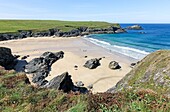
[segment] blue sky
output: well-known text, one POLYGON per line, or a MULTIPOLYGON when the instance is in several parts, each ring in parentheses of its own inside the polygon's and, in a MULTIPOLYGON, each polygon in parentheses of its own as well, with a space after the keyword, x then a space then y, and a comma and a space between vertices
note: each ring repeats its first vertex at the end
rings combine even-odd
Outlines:
POLYGON ((90 21, 104 21, 120 23, 170 23, 170 0, 0 0, 0 19, 38 19, 59 20, 69 20, 90 21))

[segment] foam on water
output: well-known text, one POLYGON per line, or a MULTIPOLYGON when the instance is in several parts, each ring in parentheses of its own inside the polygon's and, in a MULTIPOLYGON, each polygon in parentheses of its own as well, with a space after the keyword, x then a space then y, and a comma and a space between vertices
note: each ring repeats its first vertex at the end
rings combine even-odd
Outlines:
POLYGON ((110 43, 103 41, 97 39, 84 37, 84 40, 85 38, 88 42, 89 41, 94 44, 102 47, 107 49, 107 50, 119 53, 130 57, 136 59, 141 59, 145 57, 145 56, 149 54, 149 52, 144 51, 137 49, 128 47, 115 45, 111 45, 110 43))

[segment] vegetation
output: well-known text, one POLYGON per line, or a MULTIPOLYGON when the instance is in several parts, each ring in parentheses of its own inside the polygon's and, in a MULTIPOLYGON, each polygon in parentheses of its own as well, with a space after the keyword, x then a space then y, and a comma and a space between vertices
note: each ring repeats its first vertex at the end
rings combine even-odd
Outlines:
POLYGON ((144 88, 142 89, 147 89, 147 88, 151 89, 160 94, 169 94, 170 96, 170 88, 169 90, 170 84, 170 51, 168 50, 161 50, 163 51, 158 51, 151 54, 144 58, 137 66, 120 81, 119 82, 117 85, 116 91, 122 90, 124 88, 129 88, 133 87, 134 90, 144 88))
POLYGON ((73 92, 67 93, 63 93, 62 91, 58 91, 53 89, 42 89, 33 87, 30 85, 28 80, 25 74, 21 73, 16 73, 13 71, 7 71, 0 67, 0 111, 5 112, 10 112, 8 111, 17 112, 30 112, 28 111, 35 112, 59 112, 63 111, 68 112, 125 112, 129 111, 136 112, 138 111, 143 112, 152 112, 157 111, 162 112, 166 112, 170 111, 170 99, 167 97, 161 94, 159 94, 149 89, 142 89, 139 91, 133 92, 135 91, 130 90, 122 92, 114 93, 108 93, 90 94, 92 93, 87 94, 71 93, 73 92))
POLYGON ((28 30, 39 31, 43 31, 47 30, 51 28, 57 28, 63 31, 69 31, 76 28, 83 26, 85 26, 91 28, 107 28, 111 26, 120 27, 119 24, 115 24, 104 22, 88 21, 81 21, 83 22, 77 21, 67 21, 51 20, 0 20, 0 33, 15 32, 17 32, 19 30, 28 30))

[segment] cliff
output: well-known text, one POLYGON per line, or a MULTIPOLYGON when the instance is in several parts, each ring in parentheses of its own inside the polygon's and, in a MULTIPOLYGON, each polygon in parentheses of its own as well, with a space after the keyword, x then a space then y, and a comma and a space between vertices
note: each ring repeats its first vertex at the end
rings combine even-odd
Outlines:
POLYGON ((97 22, 93 21, 89 22, 85 21, 86 22, 66 21, 60 21, 40 20, 0 20, 0 41, 6 40, 19 39, 30 37, 51 37, 49 36, 58 37, 71 37, 87 35, 92 34, 105 34, 105 33, 109 34, 118 33, 122 33, 126 32, 125 30, 121 28, 119 24, 116 24, 104 22, 97 22))

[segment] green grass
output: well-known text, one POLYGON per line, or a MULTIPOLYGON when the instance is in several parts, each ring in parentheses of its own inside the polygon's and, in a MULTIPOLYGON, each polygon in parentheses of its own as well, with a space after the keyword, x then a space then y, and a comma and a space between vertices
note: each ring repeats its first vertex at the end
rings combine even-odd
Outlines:
POLYGON ((67 21, 51 20, 0 20, 0 33, 13 32, 17 32, 19 30, 28 30, 39 31, 43 31, 47 30, 51 28, 57 28, 63 31, 68 31, 79 27, 84 26, 91 28, 107 28, 111 26, 120 27, 119 24, 108 23, 106 22, 89 21, 67 21))
POLYGON ((126 87, 130 86, 132 88, 133 86, 134 90, 144 88, 148 88, 153 90, 160 94, 170 94, 170 88, 169 90, 170 81, 170 77, 169 73, 170 67, 170 51, 168 50, 161 50, 163 51, 158 51, 151 54, 146 57, 131 71, 121 80, 117 86, 117 90, 125 88, 125 87, 121 85, 126 84, 127 84, 126 87), (158 80, 154 80, 154 77, 156 77, 156 74, 159 74, 159 78, 163 77, 162 78, 165 83, 163 84, 160 83, 162 82, 158 80), (164 70, 167 70, 167 72, 164 72, 164 70))
MULTIPOLYGON (((168 87, 168 89, 164 88, 165 90, 161 87, 145 83, 141 83, 142 89, 130 89, 125 91, 121 91, 116 93, 111 93, 83 94, 75 93, 71 92, 67 94, 57 90, 51 89, 35 88, 25 82, 27 78, 24 73, 17 73, 14 71, 7 71, 0 67, 0 112, 57 112, 170 112, 170 98, 162 93, 170 92, 168 87)), ((162 63, 161 65, 157 64, 155 60, 148 62, 145 60, 147 64, 140 64, 138 65, 144 67, 145 70, 141 70, 143 74, 146 69, 147 68, 143 66, 149 66, 150 69, 157 69, 157 67, 166 67, 163 64, 167 64, 167 58, 166 58, 170 51, 166 51, 159 53, 160 57, 164 57, 165 61, 159 61, 162 63), (152 63, 152 67, 150 67, 148 63, 151 63, 152 63), (157 65, 159 66, 153 66, 157 65)), ((154 59, 160 58, 154 54, 153 55, 154 59)), ((141 73, 136 72, 138 79, 141 73)), ((167 75, 164 79, 170 79, 167 75)), ((134 82, 137 79, 135 78, 134 82)))

